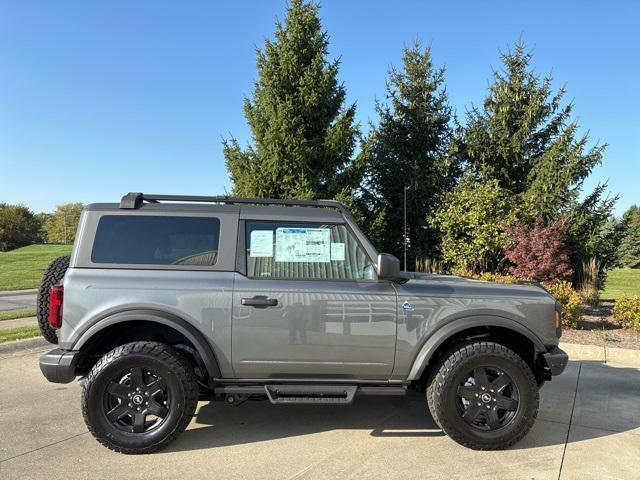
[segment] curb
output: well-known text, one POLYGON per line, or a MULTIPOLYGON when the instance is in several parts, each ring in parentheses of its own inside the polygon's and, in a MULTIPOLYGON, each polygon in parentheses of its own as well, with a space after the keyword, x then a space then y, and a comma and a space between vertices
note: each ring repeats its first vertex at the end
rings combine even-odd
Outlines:
POLYGON ((22 295, 33 294, 37 294, 39 289, 35 288, 33 289, 16 290, 10 291, 0 291, 0 297, 5 296, 22 295))
POLYGON ((579 361, 596 361, 634 367, 640 367, 640 350, 626 349, 602 346, 566 343, 561 342, 559 346, 568 354, 570 360, 579 361))
POLYGON ((5 330, 27 326, 36 326, 38 325, 37 321, 37 317, 22 317, 24 318, 12 319, 4 320, 0 321, 0 331, 5 330))
POLYGON ((0 343, 0 359, 17 355, 34 353, 52 345, 40 336, 26 339, 16 340, 3 343, 0 343))

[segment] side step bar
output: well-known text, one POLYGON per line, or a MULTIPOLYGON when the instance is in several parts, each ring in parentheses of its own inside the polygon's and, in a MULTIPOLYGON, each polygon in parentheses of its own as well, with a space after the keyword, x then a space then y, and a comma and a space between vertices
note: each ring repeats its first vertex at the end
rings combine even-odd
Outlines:
POLYGON ((407 391, 405 387, 398 385, 386 386, 327 384, 262 384, 248 385, 230 384, 214 387, 214 394, 225 395, 227 399, 234 396, 234 400, 228 400, 229 405, 235 403, 237 399, 253 396, 266 396, 273 403, 299 403, 308 404, 312 403, 323 404, 347 404, 352 402, 355 395, 392 396, 404 396, 407 391))
POLYGON ((269 400, 273 404, 348 404, 352 402, 358 387, 353 385, 266 385, 264 387, 269 400))

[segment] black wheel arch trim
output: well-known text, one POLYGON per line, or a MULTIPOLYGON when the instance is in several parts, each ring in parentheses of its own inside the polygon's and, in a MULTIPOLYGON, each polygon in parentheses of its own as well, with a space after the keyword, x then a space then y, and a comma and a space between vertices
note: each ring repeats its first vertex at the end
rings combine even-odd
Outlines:
POLYGON ((150 309, 132 309, 110 314, 100 319, 80 334, 74 343, 72 349, 79 350, 92 338, 102 330, 115 324, 132 321, 145 321, 157 323, 170 327, 174 329, 183 335, 192 343, 205 365, 211 379, 221 377, 221 372, 219 364, 214 351, 210 344, 202 334, 192 325, 181 317, 165 311, 150 309))
POLYGON ((459 318, 442 326, 426 339, 412 363, 411 367, 407 380, 411 381, 420 379, 428 364, 432 356, 441 345, 453 336, 463 331, 471 328, 484 326, 489 327, 498 327, 508 329, 520 334, 532 341, 537 353, 548 351, 543 343, 531 330, 509 318, 491 315, 479 315, 477 316, 459 318))

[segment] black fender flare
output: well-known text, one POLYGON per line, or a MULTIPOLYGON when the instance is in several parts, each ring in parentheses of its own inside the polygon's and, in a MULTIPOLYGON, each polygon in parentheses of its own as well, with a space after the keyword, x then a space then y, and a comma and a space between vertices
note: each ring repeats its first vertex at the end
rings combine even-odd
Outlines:
POLYGON ((210 378, 217 378, 221 377, 220 367, 212 347, 206 339, 195 327, 179 316, 159 310, 149 309, 133 309, 124 311, 113 313, 100 319, 82 333, 74 343, 73 350, 81 350, 84 345, 92 338, 102 330, 115 324, 132 321, 147 321, 161 324, 170 327, 174 329, 186 337, 193 345, 199 354, 207 369, 210 378))
POLYGON ((444 325, 434 332, 423 344, 412 364, 407 380, 419 380, 426 368, 433 354, 446 340, 459 333, 470 328, 479 327, 501 327, 518 333, 531 340, 537 352, 545 352, 547 349, 537 336, 530 330, 521 324, 509 318, 491 315, 480 315, 475 316, 459 318, 444 325))

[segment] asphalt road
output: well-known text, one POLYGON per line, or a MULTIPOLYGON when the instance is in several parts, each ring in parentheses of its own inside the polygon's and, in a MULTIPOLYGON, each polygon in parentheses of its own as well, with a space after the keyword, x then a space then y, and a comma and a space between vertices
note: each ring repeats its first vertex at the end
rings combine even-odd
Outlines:
POLYGON ((30 291, 10 292, 0 292, 0 311, 5 311, 29 308, 35 308, 37 294, 35 291, 29 290, 30 291))
POLYGON ((0 348, 0 476, 3 480, 24 479, 126 478, 131 479, 205 478, 212 479, 403 479, 583 479, 594 478, 637 479, 640 462, 640 369, 617 367, 599 362, 571 362, 565 374, 544 386, 540 414, 534 429, 520 444, 504 452, 477 452, 460 447, 441 433, 427 412, 422 395, 411 395, 404 398, 359 398, 350 406, 273 406, 265 402, 249 402, 237 407, 216 403, 200 403, 196 416, 186 432, 168 448, 154 455, 130 456, 117 454, 99 445, 86 430, 80 411, 80 388, 77 384, 59 385, 46 383, 37 366, 39 354, 51 347, 38 339, 0 348))

